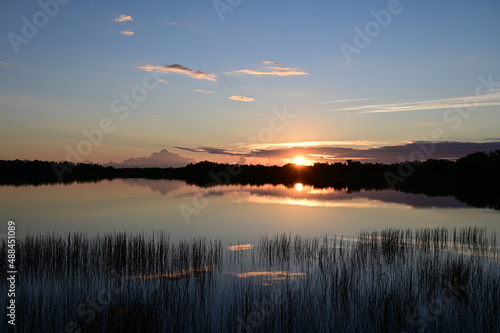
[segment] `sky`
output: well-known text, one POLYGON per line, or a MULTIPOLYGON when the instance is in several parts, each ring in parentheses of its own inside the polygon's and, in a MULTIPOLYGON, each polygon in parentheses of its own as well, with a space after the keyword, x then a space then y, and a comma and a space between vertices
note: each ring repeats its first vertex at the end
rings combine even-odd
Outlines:
POLYGON ((357 1, 353 0, 279 1, 242 0, 134 1, 3 0, 0 6, 0 159, 31 159, 99 163, 120 166, 179 166, 204 160, 220 162, 266 164, 336 162, 353 159, 365 162, 389 162, 433 158, 457 158, 474 151, 500 149, 500 2, 491 0, 475 1, 454 0, 357 1))

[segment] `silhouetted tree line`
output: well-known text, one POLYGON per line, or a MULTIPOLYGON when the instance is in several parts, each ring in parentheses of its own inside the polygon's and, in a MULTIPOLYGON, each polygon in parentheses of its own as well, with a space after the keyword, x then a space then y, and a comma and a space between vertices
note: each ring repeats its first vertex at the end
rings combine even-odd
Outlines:
POLYGON ((283 184, 289 186, 299 182, 317 187, 332 187, 358 191, 362 189, 386 189, 391 188, 408 193, 421 193, 432 196, 452 195, 472 206, 500 209, 500 149, 493 152, 479 152, 468 155, 455 161, 430 159, 423 162, 408 162, 392 164, 365 163, 349 160, 344 163, 317 163, 311 166, 299 166, 291 164, 277 166, 224 164, 205 161, 179 168, 122 168, 106 167, 96 164, 18 160, 8 161, 0 161, 0 184, 21 185, 33 185, 80 182, 97 182, 105 179, 126 178, 170 179, 183 180, 190 184, 205 186, 232 184, 254 185, 271 184, 283 184))

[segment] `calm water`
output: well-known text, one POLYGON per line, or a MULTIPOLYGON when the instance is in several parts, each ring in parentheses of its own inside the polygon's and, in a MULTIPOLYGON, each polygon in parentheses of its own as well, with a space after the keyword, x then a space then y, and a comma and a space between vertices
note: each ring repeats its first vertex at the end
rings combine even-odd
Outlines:
MULTIPOLYGON (((492 331, 498 327, 500 266, 498 246, 488 246, 489 236, 464 238, 463 244, 452 244, 436 230, 431 242, 415 233, 415 246, 401 233, 383 236, 359 236, 359 243, 323 234, 357 236, 360 230, 378 231, 388 226, 406 228, 443 226, 449 229, 474 225, 492 230, 498 226, 500 215, 498 211, 472 208, 451 197, 431 197, 388 191, 365 191, 350 193, 344 190, 314 188, 297 184, 288 188, 284 186, 225 186, 201 188, 178 181, 134 179, 120 179, 95 183, 20 187, 0 186, 0 210, 3 220, 15 219, 19 237, 30 234, 55 234, 18 243, 18 287, 16 298, 19 331, 62 332, 70 324, 84 332, 138 331, 179 332, 207 331, 220 332, 263 331, 305 332, 416 331, 492 331), (454 281, 461 289, 444 290, 440 281, 454 281), (92 237, 114 231, 131 233, 127 240, 121 235, 92 237), (138 232, 149 235, 158 230, 165 230, 170 236, 143 237, 138 232), (176 241, 200 236, 222 240, 215 242, 202 240, 176 241), (69 231, 83 232, 91 237, 65 236, 69 231)), ((0 293, 6 296, 8 284, 4 273, 0 293)), ((0 307, 7 309, 7 297, 0 297, 0 307)), ((7 321, 0 321, 0 331, 8 331, 7 321)), ((6 261, 0 261, 3 272, 7 271, 6 261)), ((8 256, 4 246, 1 257, 8 256)))
POLYGON ((430 197, 386 190, 380 191, 365 191, 350 193, 344 190, 329 189, 319 189, 299 184, 289 188, 281 185, 249 186, 234 185, 205 188, 189 185, 182 181, 135 179, 119 179, 110 181, 64 185, 26 186, 22 187, 0 186, 0 210, 2 220, 14 219, 17 223, 17 234, 21 237, 28 233, 50 233, 63 234, 69 231, 85 232, 89 235, 114 231, 141 232, 148 234, 161 229, 166 230, 173 240, 201 236, 220 239, 228 243, 256 241, 263 234, 287 233, 316 236, 324 234, 355 235, 362 229, 377 230, 389 226, 403 227, 442 226, 449 228, 475 225, 494 230, 500 224, 500 212, 489 209, 471 208, 452 197, 430 197))

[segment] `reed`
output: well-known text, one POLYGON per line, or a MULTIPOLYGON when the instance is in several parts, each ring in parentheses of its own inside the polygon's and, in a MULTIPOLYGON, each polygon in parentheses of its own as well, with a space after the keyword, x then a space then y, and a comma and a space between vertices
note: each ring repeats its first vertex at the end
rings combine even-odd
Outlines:
MULTIPOLYGON (((435 228, 407 229, 392 228, 376 231, 362 231, 354 238, 334 236, 306 237, 288 234, 264 236, 255 244, 223 247, 221 240, 209 240, 202 237, 173 242, 166 232, 158 232, 151 236, 142 234, 114 233, 90 237, 82 233, 30 235, 19 241, 17 248, 19 279, 17 300, 18 328, 20 332, 78 331, 87 332, 131 332, 154 331, 179 332, 203 331, 224 332, 296 332, 313 331, 321 332, 342 331, 418 332, 495 331, 500 327, 500 250, 496 244, 496 234, 475 226, 457 229, 435 228)), ((1 243, 1 256, 6 256, 6 240, 1 243)), ((1 261, 1 274, 6 275, 6 262, 1 261)), ((8 331, 6 320, 2 317, 1 330, 8 331)), ((6 283, 2 281, 0 293, 6 293, 6 283)), ((2 297, 0 306, 7 306, 2 297)))

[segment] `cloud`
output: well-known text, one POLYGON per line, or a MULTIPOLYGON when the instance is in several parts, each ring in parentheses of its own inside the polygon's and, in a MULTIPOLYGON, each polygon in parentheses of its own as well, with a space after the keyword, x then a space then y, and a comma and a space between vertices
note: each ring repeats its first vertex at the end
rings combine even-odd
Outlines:
POLYGON ((305 75, 309 75, 306 72, 298 71, 298 68, 288 68, 277 62, 271 61, 265 61, 261 63, 265 65, 268 71, 262 71, 246 69, 239 70, 231 72, 227 72, 224 74, 245 74, 261 76, 267 75, 268 76, 286 76, 305 75))
POLYGON ((252 98, 243 96, 232 95, 234 96, 229 97, 229 99, 238 101, 247 102, 251 102, 255 100, 256 99, 252 98))
POLYGON ((133 36, 136 34, 133 31, 129 30, 123 30, 125 31, 121 31, 122 36, 123 35, 129 36, 133 36))
POLYGON ((350 159, 374 163, 400 163, 401 159, 411 161, 415 160, 438 159, 457 159, 478 151, 492 151, 500 149, 500 142, 489 142, 485 143, 467 142, 432 142, 417 141, 404 144, 377 146, 373 146, 366 148, 361 145, 358 147, 353 146, 349 147, 337 145, 295 145, 291 143, 278 146, 269 146, 266 148, 256 148, 248 150, 230 150, 222 148, 208 147, 199 146, 194 148, 180 147, 175 148, 198 153, 204 153, 216 155, 236 156, 240 156, 248 158, 257 158, 274 159, 276 162, 293 158, 300 155, 315 162, 341 162, 350 159), (429 150, 432 153, 424 153, 429 150))
POLYGON ((12 66, 12 64, 8 62, 6 62, 0 61, 0 65, 5 66, 12 66))
POLYGON ((176 22, 169 22, 166 24, 171 25, 178 25, 178 23, 176 22))
POLYGON ((178 149, 196 153, 206 153, 216 155, 238 156, 251 156, 247 153, 246 153, 235 151, 231 151, 223 148, 207 147, 203 146, 195 147, 182 147, 178 146, 173 148, 178 149))
POLYGON ((344 103, 351 102, 362 101, 369 100, 369 98, 359 98, 357 99, 346 99, 336 100, 321 102, 317 103, 318 105, 322 105, 336 103, 344 103))
POLYGON ((179 64, 172 64, 174 65, 160 66, 148 65, 138 66, 139 69, 146 71, 154 71, 162 73, 169 73, 169 72, 186 75, 192 78, 198 79, 202 79, 210 81, 217 81, 217 74, 212 74, 197 70, 193 70, 183 66, 179 64))
POLYGON ((275 143, 254 143, 246 144, 248 143, 238 144, 239 148, 247 150, 268 150, 281 149, 302 148, 306 148, 313 147, 311 148, 324 147, 342 147, 349 148, 364 149, 375 148, 392 144, 395 142, 368 141, 366 140, 336 141, 326 140, 324 141, 309 141, 297 142, 275 143))
POLYGON ((130 21, 134 21, 134 20, 131 16, 127 16, 122 14, 118 17, 113 19, 112 21, 116 23, 120 23, 130 21))
POLYGON ((170 152, 166 149, 164 149, 159 152, 152 153, 149 157, 145 157, 131 158, 119 163, 110 162, 106 165, 123 168, 126 167, 158 167, 162 168, 169 167, 182 167, 190 163, 195 163, 196 161, 190 158, 184 157, 175 153, 170 152))
POLYGON ((500 90, 496 90, 491 93, 473 96, 467 96, 429 100, 409 101, 395 103, 368 105, 340 108, 329 110, 326 111, 353 111, 360 114, 377 113, 400 112, 409 111, 442 109, 463 108, 473 108, 489 106, 500 106, 500 90))
POLYGON ((208 94, 215 93, 215 91, 208 91, 201 89, 194 89, 193 91, 201 93, 208 94))

